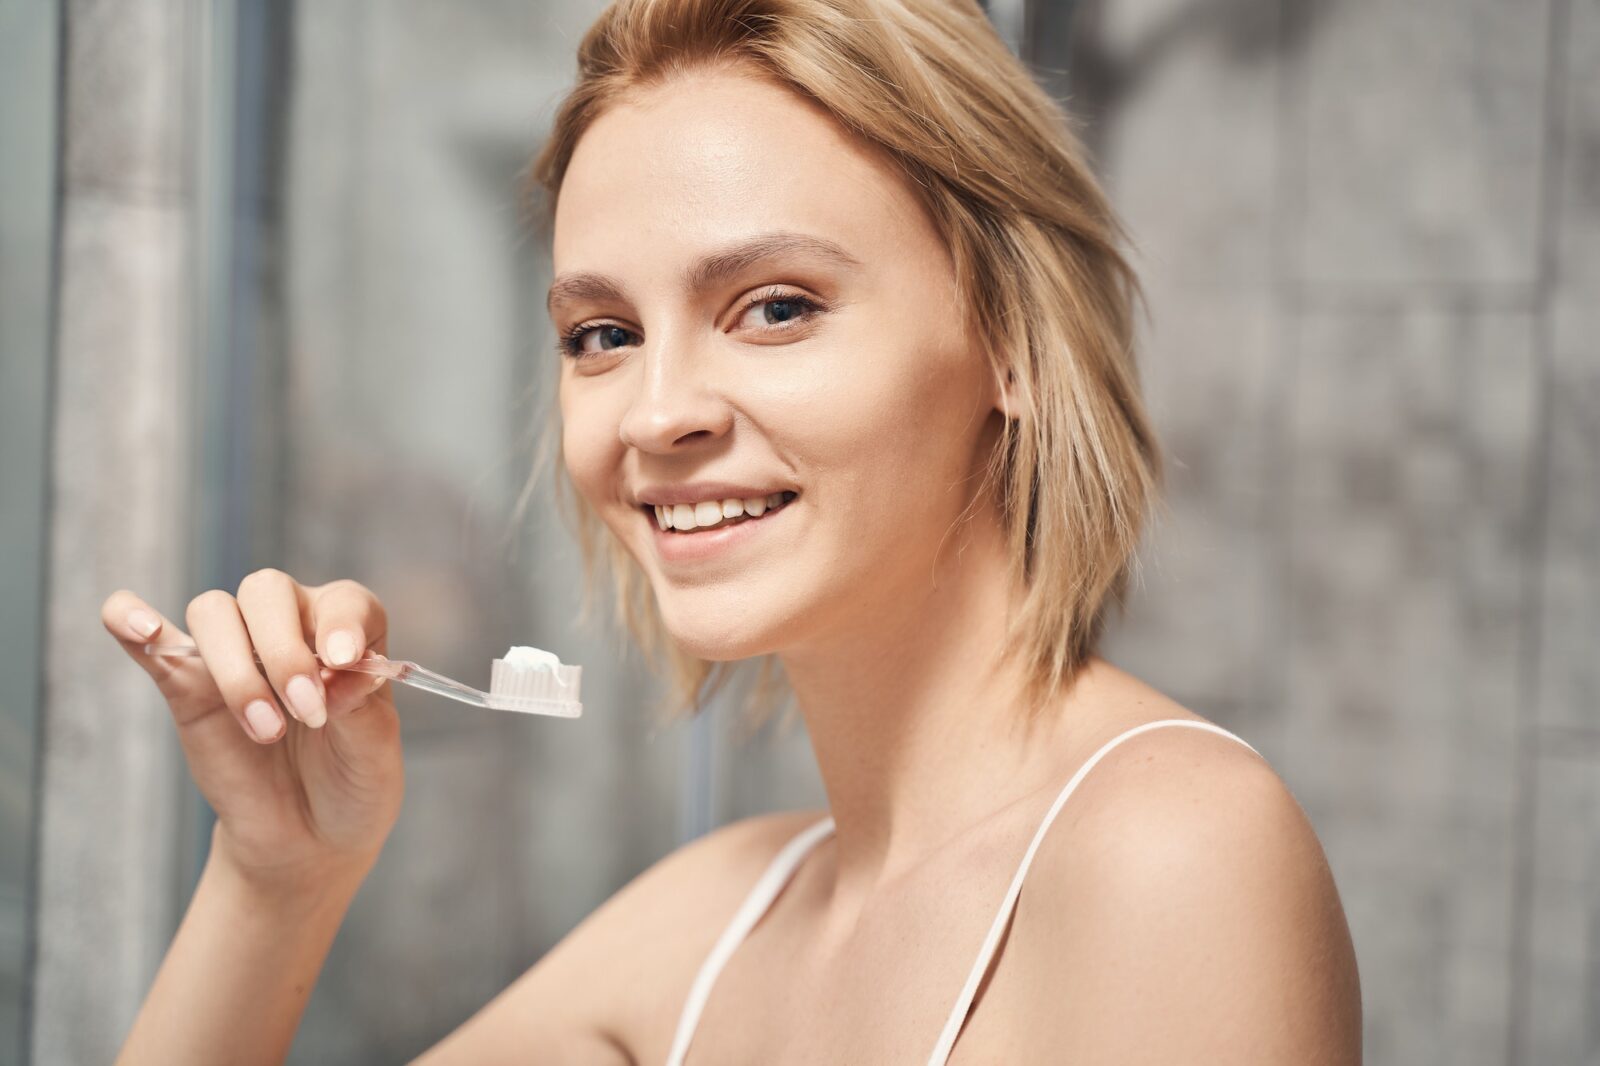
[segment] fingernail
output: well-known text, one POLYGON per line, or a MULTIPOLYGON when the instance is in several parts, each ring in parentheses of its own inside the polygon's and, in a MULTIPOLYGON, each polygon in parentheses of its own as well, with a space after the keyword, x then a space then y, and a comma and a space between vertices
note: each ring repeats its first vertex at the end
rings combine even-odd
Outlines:
POLYGON ((250 702, 245 709, 246 722, 253 736, 259 741, 265 742, 277 738, 282 726, 282 720, 276 709, 267 701, 258 699, 250 702))
POLYGON ((286 684, 285 694, 296 715, 307 725, 312 728, 320 728, 326 721, 327 716, 325 703, 315 684, 308 675, 297 675, 286 684))
POLYGON ((154 634, 159 627, 160 623, 158 619, 148 612, 141 609, 133 609, 127 616, 127 622, 130 628, 140 635, 147 638, 154 634))
POLYGON ((343 630, 338 630, 331 634, 327 644, 329 661, 336 666, 343 666, 355 661, 358 653, 355 637, 350 632, 343 630))

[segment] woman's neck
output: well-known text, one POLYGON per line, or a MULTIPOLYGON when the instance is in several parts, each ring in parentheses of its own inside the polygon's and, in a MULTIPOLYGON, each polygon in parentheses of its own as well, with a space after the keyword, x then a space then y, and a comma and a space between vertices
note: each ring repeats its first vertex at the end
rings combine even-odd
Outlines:
POLYGON ((1007 618, 1009 578, 998 523, 971 521, 963 529, 964 544, 946 544, 934 582, 920 597, 901 599, 855 615, 852 627, 785 653, 782 661, 806 723, 836 825, 838 891, 856 896, 898 875, 962 830, 1049 782, 1063 725, 1073 719, 1069 706, 1082 697, 1084 679, 1032 726, 1025 724, 1021 707, 1022 675, 1017 665, 999 663, 1007 618))

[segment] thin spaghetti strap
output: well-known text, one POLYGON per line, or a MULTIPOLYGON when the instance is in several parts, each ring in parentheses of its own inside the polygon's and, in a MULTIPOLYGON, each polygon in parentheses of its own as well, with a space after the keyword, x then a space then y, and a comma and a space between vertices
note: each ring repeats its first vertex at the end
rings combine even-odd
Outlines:
POLYGON ((1211 723, 1184 719, 1169 719, 1150 722, 1129 729, 1106 743, 1081 766, 1061 790, 1036 832, 1017 870, 974 964, 928 1061, 930 1066, 944 1066, 960 1032, 982 979, 987 970, 1019 896, 1024 879, 1046 833, 1069 797, 1083 778, 1102 758, 1123 741, 1144 732, 1166 726, 1183 726, 1210 731, 1230 738, 1256 751, 1253 747, 1232 733, 1211 723))
POLYGON ((809 852, 834 830, 834 820, 827 817, 805 829, 786 844, 774 858, 753 887, 701 966, 692 985, 679 1022, 667 1061, 667 1066, 681 1066, 711 991, 721 971, 739 945, 759 921, 809 852))

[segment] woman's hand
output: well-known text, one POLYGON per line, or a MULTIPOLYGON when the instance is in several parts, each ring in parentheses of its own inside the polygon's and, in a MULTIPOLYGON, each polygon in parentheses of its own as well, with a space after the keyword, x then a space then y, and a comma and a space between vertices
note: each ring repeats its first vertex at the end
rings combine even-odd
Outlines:
POLYGON ((379 600, 361 584, 346 580, 305 587, 281 571, 265 569, 247 575, 235 596, 220 590, 207 591, 188 603, 186 635, 131 592, 118 590, 102 604, 102 624, 153 679, 168 702, 193 779, 218 816, 212 851, 260 889, 298 895, 328 882, 364 878, 398 816, 404 792, 399 720, 385 679, 331 668, 386 650, 387 617, 379 600), (197 645, 201 658, 175 658, 144 654, 144 643, 197 645))

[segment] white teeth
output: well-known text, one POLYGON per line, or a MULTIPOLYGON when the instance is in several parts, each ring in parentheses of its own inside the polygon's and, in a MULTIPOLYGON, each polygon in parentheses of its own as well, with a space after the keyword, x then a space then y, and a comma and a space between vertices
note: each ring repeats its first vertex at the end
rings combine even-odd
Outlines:
POLYGON ((705 501, 693 504, 653 505, 658 527, 662 530, 690 531, 699 528, 717 526, 745 515, 757 517, 782 505, 786 495, 782 490, 766 496, 705 501))

